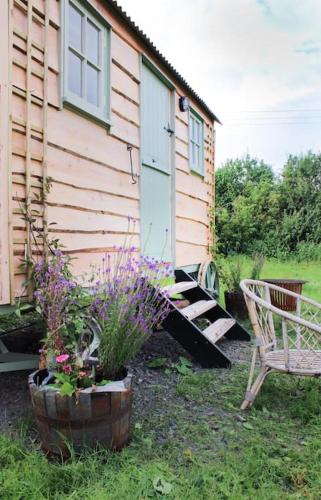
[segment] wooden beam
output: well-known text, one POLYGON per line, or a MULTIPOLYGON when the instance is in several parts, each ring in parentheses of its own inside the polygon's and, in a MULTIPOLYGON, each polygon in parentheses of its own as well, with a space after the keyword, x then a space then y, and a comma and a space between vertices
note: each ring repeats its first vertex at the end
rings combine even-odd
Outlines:
MULTIPOLYGON (((48 235, 48 222, 47 199, 47 184, 48 156, 48 85, 49 55, 48 51, 49 41, 49 0, 45 0, 45 7, 44 44, 44 69, 43 92, 43 183, 42 187, 43 195, 43 231, 44 243, 48 235)), ((48 249, 47 245, 44 245, 44 252, 46 259, 48 255, 48 249)))
MULTIPOLYGON (((27 8, 27 55, 26 78, 26 147, 25 168, 26 190, 26 211, 28 215, 30 210, 31 188, 31 132, 32 134, 31 125, 31 104, 32 82, 32 71, 31 67, 32 63, 32 56, 31 52, 32 48, 32 32, 33 10, 32 0, 29 0, 27 8)), ((31 240, 31 230, 29 222, 26 221, 26 252, 28 260, 32 257, 31 240)), ((30 266, 28 266, 27 275, 29 280, 31 276, 31 271, 30 266)), ((31 290, 29 286, 28 294, 31 298, 31 290)))
POLYGON ((9 0, 9 14, 8 18, 9 38, 8 62, 9 66, 9 116, 8 153, 8 219, 9 263, 10 285, 10 302, 13 306, 15 303, 15 289, 14 266, 13 243, 13 211, 12 188, 12 169, 13 165, 12 150, 12 97, 13 93, 12 78, 13 42, 13 0, 9 0))
POLYGON ((10 17, 11 13, 9 4, 7 1, 2 10, 0 20, 0 31, 3 39, 0 45, 0 190, 0 230, 1 234, 0 257, 0 304, 8 304, 10 301, 10 270, 9 257, 10 253, 9 240, 9 236, 10 228, 8 227, 9 213, 9 206, 8 201, 10 172, 9 174, 10 156, 10 121, 8 124, 8 115, 10 112, 10 71, 10 34, 8 30, 10 23, 10 17))

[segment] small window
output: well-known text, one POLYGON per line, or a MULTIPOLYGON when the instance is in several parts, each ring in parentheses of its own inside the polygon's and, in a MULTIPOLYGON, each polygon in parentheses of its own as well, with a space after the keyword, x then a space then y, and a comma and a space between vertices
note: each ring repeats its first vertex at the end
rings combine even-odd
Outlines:
POLYGON ((103 19, 90 8, 85 0, 64 0, 64 42, 63 52, 64 56, 63 73, 63 101, 105 123, 109 123, 109 94, 110 90, 109 79, 109 53, 110 49, 108 25, 104 23, 103 19))
POLYGON ((204 162, 203 139, 203 121, 194 111, 190 109, 189 122, 189 159, 190 169, 196 172, 201 175, 204 175, 204 162))

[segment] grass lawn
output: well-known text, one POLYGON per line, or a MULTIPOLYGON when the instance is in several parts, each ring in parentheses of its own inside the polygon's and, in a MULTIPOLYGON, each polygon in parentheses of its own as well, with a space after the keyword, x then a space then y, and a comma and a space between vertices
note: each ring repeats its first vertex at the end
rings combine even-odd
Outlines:
MULTIPOLYGON (((136 500, 163 498, 182 500, 225 499, 321 499, 321 401, 320 380, 271 375, 265 383, 253 407, 249 412, 241 414, 239 408, 245 390, 249 365, 238 363, 230 370, 197 370, 185 376, 163 375, 168 382, 153 387, 156 402, 152 409, 135 416, 132 444, 121 453, 112 454, 102 450, 86 453, 63 464, 47 461, 39 451, 39 446, 29 422, 23 422, 13 436, 0 435, 0 498, 6 500, 70 499, 121 500, 136 500), (177 398, 167 399, 168 388, 169 384, 177 398)), ((321 270, 317 264, 280 263, 269 261, 265 266, 262 277, 298 277, 310 281, 304 290, 307 295, 321 301, 321 270)), ((244 259, 246 277, 249 260, 244 259)))
MULTIPOLYGON (((270 259, 265 261, 261 276, 263 278, 294 278, 306 280, 309 282, 305 284, 303 290, 303 294, 321 303, 321 262, 299 262, 292 260, 285 261, 285 262, 274 259, 270 259)), ((242 271, 243 278, 249 277, 253 262, 249 257, 243 256, 239 257, 233 257, 228 260, 239 259, 241 263, 243 272, 242 271)), ((225 289, 222 287, 221 293, 225 289)))

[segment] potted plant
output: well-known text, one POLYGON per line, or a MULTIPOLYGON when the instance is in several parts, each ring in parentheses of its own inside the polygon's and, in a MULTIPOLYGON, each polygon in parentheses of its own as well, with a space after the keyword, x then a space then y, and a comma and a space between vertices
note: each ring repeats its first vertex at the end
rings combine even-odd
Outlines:
MULTIPOLYGON (((226 310, 233 316, 237 316, 241 319, 245 319, 248 317, 248 313, 245 300, 242 292, 240 288, 240 282, 242 278, 242 267, 239 259, 229 263, 228 265, 222 265, 220 269, 220 276, 226 287, 224 294, 226 310)), ((262 254, 256 253, 253 256, 253 263, 250 275, 250 279, 259 279, 264 262, 264 258, 262 254)))
POLYGON ((159 283, 163 277, 170 274, 169 265, 138 255, 136 248, 117 248, 113 258, 109 255, 105 257, 89 292, 83 292, 66 269, 66 261, 62 254, 56 252, 49 264, 43 263, 36 268, 35 273, 37 287, 35 291, 36 302, 47 323, 47 335, 42 352, 47 361, 47 368, 34 373, 28 378, 34 414, 40 436, 43 450, 50 455, 69 456, 70 444, 77 453, 85 447, 94 447, 98 444, 113 450, 119 450, 130 442, 130 420, 132 408, 133 387, 131 374, 127 372, 126 365, 136 354, 157 325, 163 320, 168 311, 168 306, 159 293, 159 283), (86 307, 80 310, 76 307, 79 299, 86 302, 86 307))

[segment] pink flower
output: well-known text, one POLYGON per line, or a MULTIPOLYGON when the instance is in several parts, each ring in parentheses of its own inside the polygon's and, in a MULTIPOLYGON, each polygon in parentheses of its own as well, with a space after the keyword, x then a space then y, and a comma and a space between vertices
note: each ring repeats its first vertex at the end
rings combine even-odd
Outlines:
POLYGON ((63 363, 69 359, 69 355, 67 354, 62 354, 58 356, 56 356, 56 362, 61 363, 63 363))
POLYGON ((69 374, 72 372, 72 368, 71 365, 64 365, 63 368, 64 373, 69 374))

